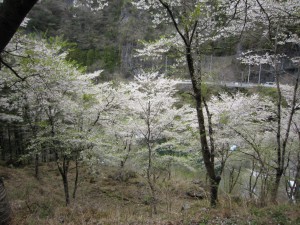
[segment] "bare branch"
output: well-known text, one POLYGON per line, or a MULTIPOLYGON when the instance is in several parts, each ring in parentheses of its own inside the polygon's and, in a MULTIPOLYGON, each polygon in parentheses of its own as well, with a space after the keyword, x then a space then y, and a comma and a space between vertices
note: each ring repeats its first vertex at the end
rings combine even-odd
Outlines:
POLYGON ((7 63, 0 57, 0 62, 6 67, 18 78, 22 81, 23 81, 27 78, 23 78, 16 72, 18 71, 16 71, 7 63))

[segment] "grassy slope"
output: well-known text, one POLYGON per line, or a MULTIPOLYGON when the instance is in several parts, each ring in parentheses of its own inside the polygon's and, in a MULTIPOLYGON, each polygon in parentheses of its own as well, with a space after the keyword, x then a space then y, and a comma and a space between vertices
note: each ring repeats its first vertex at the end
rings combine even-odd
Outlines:
MULTIPOLYGON (((149 218, 148 192, 146 180, 141 175, 122 183, 114 179, 116 168, 103 168, 101 173, 96 176, 91 176, 85 168, 81 168, 80 182, 77 197, 69 207, 65 207, 61 178, 54 164, 43 164, 41 168, 41 178, 38 182, 33 176, 33 167, 17 168, 0 167, 0 175, 4 178, 13 211, 13 225, 29 224, 36 225, 50 224, 54 225, 63 224, 165 224, 171 225, 176 224, 300 224, 300 206, 284 205, 272 206, 264 208, 257 208, 245 202, 237 202, 225 196, 221 197, 220 206, 216 209, 209 209, 207 200, 197 200, 189 198, 185 194, 186 190, 197 189, 191 178, 175 177, 170 181, 159 181, 158 187, 159 203, 159 214, 149 218), (183 205, 186 209, 182 210, 183 205)), ((70 189, 73 189, 73 170, 70 171, 70 189)))

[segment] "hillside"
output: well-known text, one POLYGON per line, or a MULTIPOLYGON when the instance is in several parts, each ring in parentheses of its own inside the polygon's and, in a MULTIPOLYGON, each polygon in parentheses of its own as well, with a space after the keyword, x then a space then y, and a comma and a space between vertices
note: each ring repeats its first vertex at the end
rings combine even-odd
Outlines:
MULTIPOLYGON (((171 76, 180 77, 186 77, 186 68, 172 70, 173 65, 180 56, 172 51, 161 58, 152 60, 146 60, 140 57, 135 57, 137 50, 143 48, 142 41, 147 41, 154 42, 161 37, 173 35, 172 29, 166 25, 152 26, 151 21, 151 12, 137 10, 130 1, 124 0, 112 0, 102 11, 92 12, 87 7, 73 7, 73 1, 67 0, 44 0, 35 6, 28 16, 30 20, 26 29, 30 33, 37 33, 47 38, 57 36, 61 36, 70 43, 71 46, 68 59, 76 61, 79 64, 87 67, 87 72, 92 72, 96 70, 104 69, 102 80, 110 80, 128 78, 132 79, 141 69, 146 70, 157 70, 167 73, 171 76)), ((216 81, 229 81, 248 82, 247 76, 250 72, 249 82, 257 83, 274 82, 273 69, 267 65, 260 67, 258 63, 251 62, 250 71, 246 64, 242 64, 238 58, 245 52, 252 51, 253 48, 257 48, 259 52, 269 48, 265 41, 260 40, 262 33, 255 31, 252 35, 222 38, 218 41, 210 42, 201 48, 203 72, 216 81), (258 79, 261 72, 261 80, 258 79)), ((289 60, 283 60, 281 67, 282 72, 285 77, 286 83, 290 83, 297 69, 289 60)), ((293 45, 287 45, 282 51, 287 55, 297 55, 298 47, 293 45)))
POLYGON ((299 0, 279 1, 241 0, 152 0, 40 0, 5 0, 0 3, 0 11, 8 14, 0 20, 0 30, 7 27, 8 32, 0 34, 1 45, 0 66, 0 210, 0 225, 10 217, 4 184, 11 204, 13 225, 40 224, 204 224, 300 224, 300 87, 300 4, 299 0), (16 8, 24 10, 17 19, 16 8), (24 17, 31 8, 28 18, 24 17))
MULTIPOLYGON (((155 224, 159 225, 200 224, 255 224, 259 225, 272 224, 300 224, 300 207, 286 204, 261 208, 257 208, 254 202, 249 202, 233 197, 222 195, 218 209, 210 209, 208 199, 199 199, 188 196, 187 192, 195 192, 203 190, 197 182, 197 177, 185 178, 185 174, 174 174, 170 180, 159 179, 159 213, 150 217, 147 199, 147 189, 146 180, 131 170, 131 177, 121 182, 119 168, 103 167, 100 174, 96 175, 89 174, 86 166, 81 167, 79 186, 76 198, 69 207, 64 207, 62 182, 55 165, 50 163, 41 165, 41 180, 36 180, 33 175, 33 167, 16 168, 0 167, 1 176, 4 177, 13 213, 13 225, 27 225, 88 224, 125 224, 155 224)), ((74 170, 70 171, 70 182, 74 177, 74 170)))

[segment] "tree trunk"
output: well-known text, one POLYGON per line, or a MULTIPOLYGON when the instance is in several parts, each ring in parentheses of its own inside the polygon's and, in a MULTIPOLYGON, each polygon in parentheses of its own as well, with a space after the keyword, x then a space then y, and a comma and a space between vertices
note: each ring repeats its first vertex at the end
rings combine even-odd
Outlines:
POLYGON ((221 178, 220 177, 216 177, 216 179, 214 180, 211 179, 210 184, 210 204, 212 207, 216 207, 218 200, 218 190, 219 184, 221 180, 221 178))
POLYGON ((78 164, 78 157, 76 154, 75 164, 75 168, 76 172, 75 177, 74 186, 73 195, 72 196, 74 200, 76 198, 76 194, 78 186, 79 169, 78 164))
POLYGON ((65 197, 66 205, 67 207, 70 203, 69 190, 68 183, 68 179, 67 174, 63 174, 62 176, 64 189, 65 197))
POLYGON ((241 172, 241 166, 240 166, 237 172, 237 174, 235 177, 234 173, 235 175, 235 168, 232 168, 229 172, 230 176, 229 174, 229 188, 228 193, 231 194, 233 192, 234 188, 236 185, 241 172))
POLYGON ((300 203, 300 162, 298 158, 298 162, 297 169, 295 179, 295 189, 294 193, 295 195, 295 199, 297 203, 300 203))
POLYGON ((27 14, 38 0, 4 0, 4 2, 0 4, 0 53, 3 53, 2 52, 11 39, 26 16, 27 14))
POLYGON ((248 74, 247 83, 251 83, 250 82, 251 68, 250 63, 248 69, 248 74))
POLYGON ((3 126, 1 126, 1 130, 0 141, 1 157, 1 158, 4 162, 6 160, 5 155, 5 140, 4 136, 5 128, 4 130, 3 126))
POLYGON ((210 149, 207 140, 207 136, 205 126, 205 122, 203 108, 203 98, 201 88, 202 81, 201 80, 201 72, 200 70, 198 76, 195 75, 194 61, 192 53, 192 43, 197 29, 198 24, 198 20, 194 21, 192 26, 188 26, 184 25, 183 31, 180 30, 178 23, 175 17, 171 7, 167 3, 162 0, 158 0, 163 7, 165 8, 171 19, 173 23, 175 29, 182 39, 184 43, 185 47, 185 55, 189 73, 192 83, 193 90, 196 103, 196 107, 199 129, 201 146, 201 150, 205 165, 207 173, 210 179, 211 191, 211 206, 215 207, 217 202, 218 188, 221 178, 220 176, 216 176, 215 171, 214 164, 214 160, 215 156, 214 153, 214 149, 210 149))
POLYGON ((148 140, 148 161, 147 176, 147 180, 150 188, 151 194, 150 204, 151 208, 150 216, 152 217, 153 214, 157 214, 156 199, 156 193, 154 181, 155 183, 155 181, 151 179, 152 171, 152 149, 148 140))
POLYGON ((12 164, 13 160, 13 151, 11 137, 11 131, 9 127, 8 128, 8 147, 10 155, 10 161, 12 164))
POLYGON ((259 73, 258 84, 261 84, 261 75, 262 69, 262 65, 260 62, 259 69, 259 73))
POLYGON ((221 180, 221 176, 216 176, 214 166, 214 152, 210 151, 209 146, 207 140, 207 136, 205 126, 205 122, 203 108, 203 104, 201 86, 201 76, 197 79, 195 75, 194 63, 190 46, 186 46, 186 58, 191 79, 194 93, 195 93, 195 98, 197 106, 197 116, 199 128, 201 146, 201 150, 206 170, 210 180, 211 200, 211 206, 214 207, 216 206, 218 199, 218 187, 221 180))
POLYGON ((39 156, 37 153, 35 156, 35 175, 36 179, 40 180, 39 179, 39 156))
POLYGON ((3 225, 8 225, 10 221, 11 211, 9 203, 7 198, 5 189, 4 184, 2 178, 0 178, 0 224, 3 225))
POLYGON ((255 192, 258 181, 259 178, 262 172, 262 169, 260 169, 260 171, 256 175, 253 183, 253 179, 252 181, 254 175, 255 169, 255 163, 253 158, 252 161, 252 168, 249 180, 249 187, 248 191, 249 193, 249 197, 252 201, 253 197, 253 195, 257 195, 256 194, 255 192))
POLYGON ((274 183, 272 188, 271 195, 271 202, 276 203, 276 201, 277 197, 280 184, 281 178, 283 174, 283 170, 279 169, 276 170, 276 175, 274 183))
POLYGON ((70 203, 70 198, 69 191, 68 178, 69 160, 64 155, 62 165, 58 162, 58 157, 56 156, 57 161, 57 165, 62 178, 64 189, 66 205, 67 207, 70 203))

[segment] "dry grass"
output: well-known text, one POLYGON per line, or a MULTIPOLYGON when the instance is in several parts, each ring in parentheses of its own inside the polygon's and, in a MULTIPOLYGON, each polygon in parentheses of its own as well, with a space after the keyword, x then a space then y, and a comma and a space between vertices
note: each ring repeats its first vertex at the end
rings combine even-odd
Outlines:
MULTIPOLYGON (((41 180, 36 180, 33 175, 33 167, 17 168, 0 167, 0 174, 4 179, 13 212, 13 225, 23 225, 28 224, 32 225, 85 224, 133 224, 164 224, 168 225, 183 224, 300 224, 300 208, 287 205, 260 209, 249 205, 244 202, 237 201, 227 196, 220 197, 220 206, 215 209, 210 209, 208 200, 194 200, 185 195, 185 191, 195 186, 190 179, 178 176, 169 181, 158 182, 158 215, 150 216, 148 201, 149 198, 147 184, 144 178, 139 176, 132 178, 125 182, 118 181, 114 179, 116 168, 103 168, 100 174, 92 177, 85 168, 81 168, 80 182, 76 199, 71 201, 70 207, 64 207, 64 198, 61 178, 54 164, 43 164, 41 168, 41 180)), ((73 188, 73 171, 71 171, 69 180, 71 193, 73 188)))

